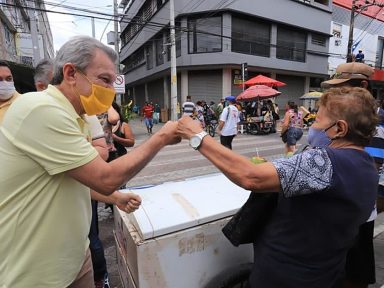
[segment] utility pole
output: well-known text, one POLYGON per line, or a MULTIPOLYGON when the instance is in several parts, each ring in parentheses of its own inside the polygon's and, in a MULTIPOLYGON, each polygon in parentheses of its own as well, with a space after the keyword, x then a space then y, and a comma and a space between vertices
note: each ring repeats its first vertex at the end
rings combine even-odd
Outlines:
MULTIPOLYGON (((36 66, 37 64, 40 60, 40 53, 38 37, 37 25, 36 21, 35 10, 33 9, 28 9, 29 11, 30 28, 32 44, 33 54, 33 66, 36 66)), ((33 2, 31 5, 35 5, 33 2)))
POLYGON ((92 37, 95 38, 95 24, 94 17, 91 18, 92 28, 92 37))
POLYGON ((176 49, 175 32, 174 11, 174 0, 169 0, 170 6, 170 29, 171 51, 171 120, 173 121, 177 120, 177 81, 176 60, 176 49))
POLYGON ((117 58, 116 69, 117 73, 120 74, 120 63, 119 46, 119 42, 118 23, 118 7, 117 0, 113 0, 114 16, 114 25, 115 39, 114 43, 115 47, 115 50, 118 56, 117 58))
MULTIPOLYGON (((119 44, 119 40, 118 23, 119 19, 118 12, 118 7, 117 0, 113 0, 113 4, 114 32, 114 41, 115 51, 117 55, 116 68, 116 72, 119 78, 120 72, 120 63, 119 44)), ((121 104, 123 101, 124 96, 125 92, 125 88, 124 87, 124 92, 116 93, 115 98, 117 102, 117 103, 121 104)), ((124 84, 125 86, 125 82, 124 80, 124 84)))
POLYGON ((241 66, 242 83, 242 87, 243 91, 245 90, 245 85, 244 83, 248 77, 248 68, 247 63, 242 63, 241 66))
POLYGON ((347 56, 347 63, 348 63, 352 62, 353 56, 352 48, 353 42, 353 38, 354 22, 355 16, 356 4, 357 0, 353 0, 352 3, 350 20, 349 35, 348 41, 347 56))
POLYGON ((353 58, 353 53, 352 49, 353 45, 353 34, 355 18, 361 13, 364 11, 366 11, 368 7, 373 6, 384 7, 384 3, 376 3, 376 0, 371 1, 367 0, 364 1, 364 4, 357 4, 358 0, 352 0, 351 15, 350 19, 349 36, 348 40, 347 57, 347 62, 352 62, 353 58))

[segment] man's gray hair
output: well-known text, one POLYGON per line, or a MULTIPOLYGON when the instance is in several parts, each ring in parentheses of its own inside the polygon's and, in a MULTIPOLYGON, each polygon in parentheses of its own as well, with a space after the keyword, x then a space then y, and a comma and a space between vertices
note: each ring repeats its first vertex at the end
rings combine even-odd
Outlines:
POLYGON ((46 85, 48 85, 51 79, 50 78, 50 72, 52 71, 53 67, 53 61, 50 59, 44 59, 40 61, 39 62, 35 68, 34 79, 35 84, 38 82, 40 82, 46 85))
POLYGON ((53 78, 51 82, 54 86, 60 84, 63 80, 63 68, 66 63, 72 63, 79 70, 84 72, 94 58, 96 49, 101 49, 99 50, 104 51, 114 64, 117 60, 117 54, 114 50, 107 46, 103 44, 99 41, 91 37, 87 36, 75 36, 68 41, 61 47, 56 56, 54 63, 53 78))

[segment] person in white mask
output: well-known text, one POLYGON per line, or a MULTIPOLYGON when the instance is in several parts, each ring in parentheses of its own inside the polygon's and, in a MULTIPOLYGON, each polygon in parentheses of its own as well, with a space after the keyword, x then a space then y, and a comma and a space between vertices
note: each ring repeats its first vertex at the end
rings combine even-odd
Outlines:
POLYGON ((7 62, 3 61, 0 61, 0 125, 1 125, 3 117, 5 113, 11 104, 16 98, 19 94, 17 93, 14 85, 12 73, 10 67, 7 62))

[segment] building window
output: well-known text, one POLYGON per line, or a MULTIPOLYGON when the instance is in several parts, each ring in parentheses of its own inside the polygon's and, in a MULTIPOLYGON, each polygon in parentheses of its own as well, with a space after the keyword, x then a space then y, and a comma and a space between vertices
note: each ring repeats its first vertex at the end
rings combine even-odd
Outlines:
POLYGON ((160 10, 161 7, 163 3, 162 4, 162 0, 158 0, 156 1, 157 9, 158 10, 160 10))
POLYGON ((307 36, 305 32, 302 32, 296 29, 291 29, 284 27, 278 27, 277 37, 277 41, 276 58, 281 59, 294 61, 301 62, 305 62, 306 56, 306 45, 307 39, 306 41, 307 36))
POLYGON ((269 57, 270 55, 270 35, 271 25, 260 21, 254 21, 232 17, 232 52, 235 52, 260 56, 269 57))
POLYGON ((176 22, 175 25, 175 32, 176 56, 177 57, 181 56, 181 39, 182 35, 181 28, 181 24, 180 22, 176 22))
POLYGON ((145 64, 145 60, 144 49, 142 48, 135 52, 130 56, 127 59, 125 63, 124 63, 126 67, 124 68, 127 70, 123 72, 127 72, 132 70, 144 64, 145 64))
POLYGON ((11 33, 7 26, 4 24, 4 34, 6 42, 7 43, 9 44, 11 41, 11 33))
POLYGON ((333 23, 333 29, 332 33, 335 38, 342 38, 342 25, 337 23, 333 23))
POLYGON ((333 23, 333 30, 332 32, 334 40, 334 45, 337 46, 341 46, 342 38, 342 25, 337 23, 333 23))
POLYGON ((163 35, 161 34, 159 34, 157 39, 155 39, 155 45, 156 61, 156 65, 158 66, 164 63, 164 54, 165 54, 163 42, 163 35))
POLYGON ((311 42, 312 44, 325 47, 326 45, 327 37, 323 35, 313 33, 312 36, 311 42))
POLYGON ((152 3, 151 1, 146 1, 144 5, 142 7, 139 13, 138 14, 142 19, 144 23, 151 18, 153 14, 152 3))
POLYGON ((167 61, 170 61, 171 59, 171 43, 170 30, 168 29, 166 30, 165 31, 165 43, 163 48, 165 53, 164 57, 166 56, 167 61))
POLYGON ((188 49, 189 53, 199 53, 222 52, 222 19, 220 15, 215 17, 192 19, 188 19, 188 49))
POLYGON ((153 46, 151 41, 145 48, 146 60, 146 64, 147 70, 149 70, 153 68, 153 46))
MULTIPOLYGON (((317 3, 328 6, 329 2, 329 0, 312 0, 313 2, 313 3, 317 3)), ((311 2, 311 0, 296 0, 296 1, 301 2, 308 4, 310 4, 311 2)))
POLYGON ((320 91, 321 89, 321 83, 327 79, 320 77, 310 77, 310 90, 315 90, 320 91))
MULTIPOLYGON (((8 53, 13 56, 16 55, 15 43, 14 40, 15 36, 13 32, 11 32, 6 24, 1 19, 1 26, 3 26, 4 36, 5 41, 4 46, 3 46, 8 53)), ((1 40, 1 36, 0 38, 1 40)))
POLYGON ((329 0, 314 0, 315 3, 317 3, 328 6, 329 2, 329 0))
MULTIPOLYGON (((126 29, 122 32, 127 34, 124 38, 125 44, 129 43, 136 34, 137 33, 144 27, 145 23, 147 23, 153 15, 155 12, 156 6, 154 5, 159 5, 160 1, 154 2, 151 0, 146 0, 136 15, 132 18, 130 24, 125 28, 126 29)), ((128 8, 131 5, 127 5, 128 8)))

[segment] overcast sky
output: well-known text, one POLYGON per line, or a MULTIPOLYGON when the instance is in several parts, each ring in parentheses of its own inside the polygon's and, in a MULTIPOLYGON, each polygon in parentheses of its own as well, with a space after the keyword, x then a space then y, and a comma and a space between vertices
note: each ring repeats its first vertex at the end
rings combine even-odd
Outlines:
MULTIPOLYGON (((92 36, 92 23, 91 18, 82 16, 77 16, 52 13, 48 13, 48 16, 53 37, 55 52, 71 37, 77 35, 85 35, 92 36)), ((62 5, 95 11, 113 15, 113 0, 84 0, 80 1, 72 0, 50 0, 45 3, 57 3, 58 7, 46 4, 46 9, 61 12, 71 13, 83 15, 91 15, 84 12, 68 8, 60 7, 62 5)), ((95 38, 102 41, 103 43, 107 44, 107 33, 114 30, 113 20, 111 21, 100 19, 95 19, 95 38)), ((110 16, 94 15, 103 18, 110 19, 110 16)))

